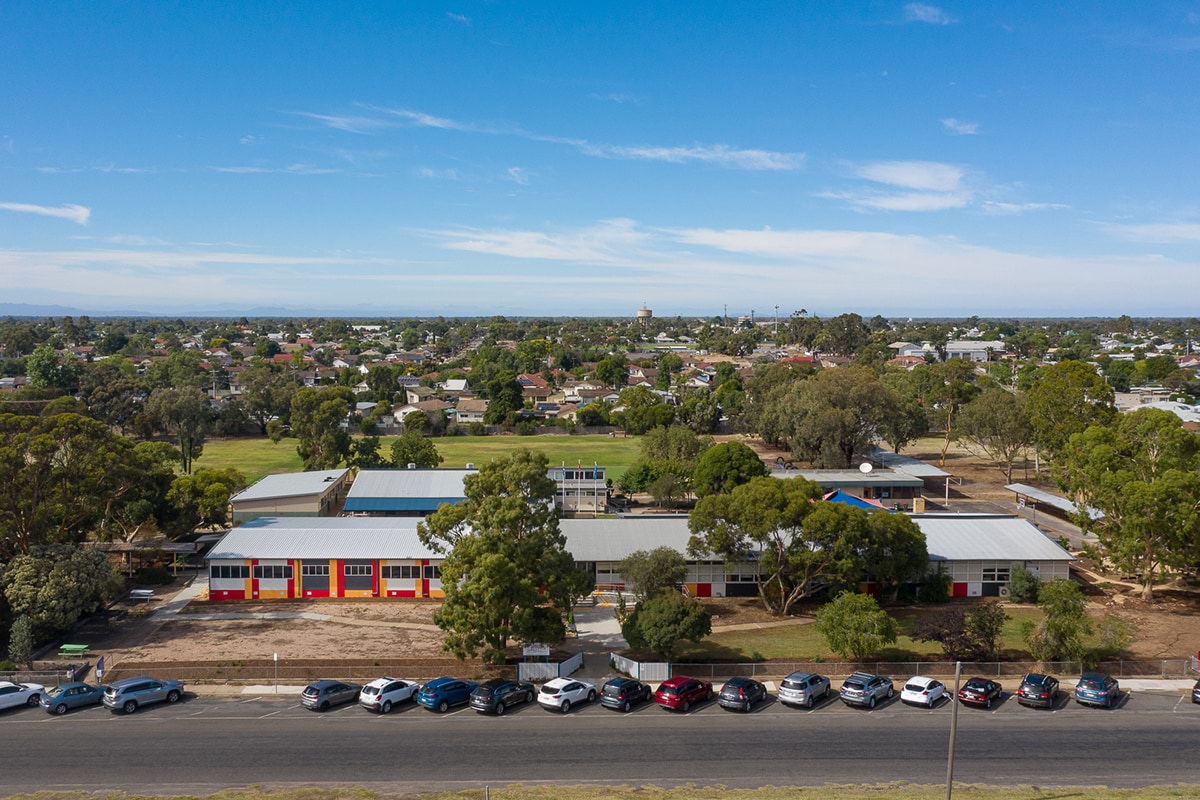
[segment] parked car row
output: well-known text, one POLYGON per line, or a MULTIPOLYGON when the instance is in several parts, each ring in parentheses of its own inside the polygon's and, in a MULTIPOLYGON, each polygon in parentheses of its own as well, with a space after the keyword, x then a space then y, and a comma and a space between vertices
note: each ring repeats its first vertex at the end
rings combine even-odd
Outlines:
MULTIPOLYGON (((502 716, 509 707, 534 702, 547 709, 565 713, 578 704, 599 702, 603 707, 628 712, 638 705, 651 702, 667 710, 687 713, 693 706, 715 698, 721 708, 748 712, 770 696, 765 684, 750 678, 730 678, 716 694, 710 681, 680 675, 662 682, 657 689, 633 678, 613 678, 599 688, 584 680, 555 677, 538 688, 531 683, 496 678, 482 683, 444 676, 423 684, 384 676, 363 685, 333 680, 317 680, 302 689, 301 705, 317 712, 352 702, 385 715, 401 703, 412 702, 442 714, 454 706, 467 705, 478 712, 502 716)), ((160 702, 177 703, 183 696, 182 682, 141 676, 100 686, 79 682, 65 683, 48 689, 38 684, 0 681, 0 710, 26 705, 42 707, 47 713, 62 715, 73 709, 101 704, 115 713, 134 714, 140 707, 160 702)), ((859 671, 845 679, 837 695, 846 705, 872 708, 896 694, 891 678, 859 671)), ((833 690, 828 677, 798 671, 784 678, 777 695, 781 705, 810 708, 830 696, 833 690)), ((1078 704, 1112 708, 1120 701, 1119 681, 1105 673, 1084 673, 1069 694, 1078 704)), ((1064 692, 1058 679, 1048 674, 1028 673, 1013 696, 1020 705, 1052 709, 1064 692)), ((930 708, 951 694, 942 680, 916 675, 905 682, 900 693, 900 702, 930 708)), ((971 677, 961 686, 956 699, 963 704, 989 708, 1003 696, 1003 686, 993 678, 971 677)), ((1200 705, 1200 679, 1191 690, 1191 701, 1200 705)))

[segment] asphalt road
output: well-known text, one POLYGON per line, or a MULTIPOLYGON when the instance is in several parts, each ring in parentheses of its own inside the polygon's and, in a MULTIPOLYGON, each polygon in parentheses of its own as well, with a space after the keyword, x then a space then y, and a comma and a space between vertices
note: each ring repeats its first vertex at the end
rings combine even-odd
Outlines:
MULTIPOLYGON (((60 788, 123 788, 135 791, 196 791, 249 784, 344 783, 458 786, 482 783, 535 782, 719 783, 738 786, 906 781, 936 784, 944 779, 950 710, 947 704, 931 711, 889 703, 871 711, 847 708, 835 699, 808 711, 785 708, 772 701, 747 715, 706 704, 683 716, 648 705, 625 715, 595 706, 580 707, 565 716, 536 706, 515 708, 500 719, 458 709, 443 716, 409 705, 382 717, 351 705, 318 714, 299 707, 296 697, 188 698, 176 705, 148 707, 127 718, 98 707, 53 717, 34 707, 0 713, 0 793, 60 788)), ((1131 786, 1200 781, 1195 755, 1200 737, 1200 707, 1179 696, 1128 693, 1116 710, 1090 709, 1063 700, 1054 711, 1023 708, 1009 698, 990 711, 962 708, 959 716, 956 779, 967 783, 1131 786)))

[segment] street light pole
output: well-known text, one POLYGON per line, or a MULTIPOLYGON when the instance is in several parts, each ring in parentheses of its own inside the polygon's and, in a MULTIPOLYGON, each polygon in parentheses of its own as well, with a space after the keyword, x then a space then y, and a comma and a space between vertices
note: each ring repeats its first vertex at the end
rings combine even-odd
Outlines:
POLYGON ((958 706, 958 696, 962 664, 959 660, 956 664, 954 687, 954 692, 951 698, 952 707, 946 779, 946 800, 952 800, 954 762, 956 734, 957 728, 958 706))

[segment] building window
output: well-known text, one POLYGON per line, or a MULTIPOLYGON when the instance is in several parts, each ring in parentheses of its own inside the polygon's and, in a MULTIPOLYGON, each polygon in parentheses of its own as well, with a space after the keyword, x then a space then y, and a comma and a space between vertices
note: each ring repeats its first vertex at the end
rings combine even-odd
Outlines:
POLYGON ((262 580, 265 579, 292 579, 292 567, 287 565, 259 565, 254 567, 254 578, 262 580))
POLYGON ((250 571, 248 567, 243 565, 230 566, 220 565, 212 565, 210 568, 210 578, 215 579, 245 579, 250 577, 250 571))
POLYGON ((402 579, 406 580, 419 579, 421 570, 420 566, 406 565, 400 566, 384 566, 380 569, 383 579, 402 579))
POLYGON ((311 577, 328 577, 330 573, 329 564, 309 565, 302 565, 302 576, 311 577))
POLYGON ((362 565, 352 565, 348 564, 344 566, 344 575, 347 577, 370 577, 372 574, 372 565, 368 564, 362 565))
POLYGON ((441 574, 440 567, 430 565, 424 567, 424 578, 427 580, 441 579, 441 574))

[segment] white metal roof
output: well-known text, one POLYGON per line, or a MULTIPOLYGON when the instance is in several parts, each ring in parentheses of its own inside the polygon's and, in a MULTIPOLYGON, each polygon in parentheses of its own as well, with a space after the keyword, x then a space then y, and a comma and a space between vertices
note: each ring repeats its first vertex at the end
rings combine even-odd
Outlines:
POLYGON ((886 468, 906 473, 913 476, 923 478, 949 478, 950 474, 937 467, 922 461, 914 457, 895 453, 883 448, 876 447, 870 455, 870 459, 879 463, 886 468))
POLYGON ((233 529, 209 552, 207 559, 424 559, 445 557, 423 546, 417 535, 418 518, 320 517, 267 518, 253 520, 233 529))
POLYGON ((474 474, 478 470, 456 469, 394 469, 390 470, 363 470, 358 473, 347 496, 349 499, 372 498, 440 498, 465 497, 463 481, 467 475, 474 474))
POLYGON ((1073 557, 1029 522, 1019 517, 990 515, 928 514, 911 516, 926 537, 926 545, 931 561, 975 561, 984 560, 1007 561, 1071 561, 1073 557))
MULTIPOLYGON (((1029 485, 1018 483, 1014 483, 1005 486, 1005 488, 1017 494, 1029 497, 1040 503, 1048 505, 1068 513, 1078 513, 1078 507, 1074 502, 1066 498, 1037 488, 1029 485)), ((1097 509, 1089 507, 1087 511, 1090 518, 1094 520, 1102 519, 1105 515, 1097 509)))
POLYGON ((241 492, 231 498, 230 502, 235 504, 239 502, 322 494, 347 474, 347 469, 330 470, 267 475, 241 492))

